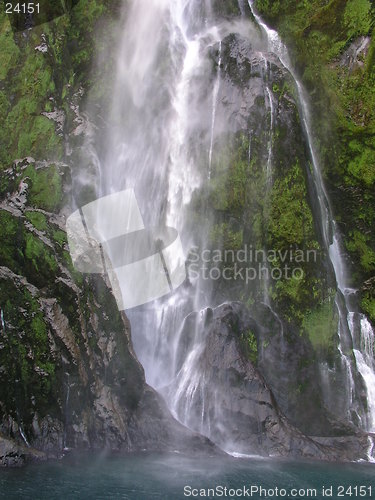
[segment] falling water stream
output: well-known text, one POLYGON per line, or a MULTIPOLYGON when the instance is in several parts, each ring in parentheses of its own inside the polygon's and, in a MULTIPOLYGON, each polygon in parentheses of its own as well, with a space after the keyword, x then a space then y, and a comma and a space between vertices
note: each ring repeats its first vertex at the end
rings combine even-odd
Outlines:
MULTIPOLYGON (((370 324, 351 307, 352 290, 348 288, 339 240, 313 142, 306 94, 291 65, 285 48, 275 31, 269 29, 256 14, 249 3, 257 24, 266 36, 267 44, 246 16, 245 3, 240 1, 241 19, 217 21, 210 0, 132 0, 123 11, 123 29, 117 55, 117 65, 109 117, 110 127, 104 141, 104 153, 100 159, 100 194, 104 195, 128 188, 134 188, 145 224, 149 227, 166 224, 178 230, 186 252, 196 244, 205 247, 211 214, 207 212, 207 225, 202 227, 192 224, 188 209, 194 192, 211 179, 216 138, 225 131, 231 117, 225 115, 225 106, 220 106, 222 95, 221 80, 223 76, 222 62, 223 40, 232 33, 245 34, 257 46, 260 64, 263 58, 267 67, 268 52, 273 52, 292 76, 298 92, 301 116, 310 151, 314 185, 319 204, 322 234, 333 267, 342 301, 337 300, 340 322, 340 346, 348 342, 354 348, 355 362, 346 354, 342 354, 343 363, 348 369, 349 397, 346 410, 350 413, 350 399, 354 400, 356 392, 355 364, 366 386, 369 404, 368 415, 357 408, 359 418, 368 419, 361 424, 368 429, 374 428, 375 409, 374 376, 371 354, 374 336, 370 324), (353 331, 359 328, 358 341, 353 331)), ((134 347, 145 370, 148 383, 165 394, 170 408, 177 418, 187 425, 211 437, 208 402, 215 407, 215 388, 206 386, 205 375, 198 366, 205 339, 202 323, 207 307, 212 306, 211 283, 191 280, 171 296, 127 311, 131 323, 134 347), (187 322, 190 330, 190 346, 183 361, 177 359, 187 322)), ((264 81, 264 97, 270 112, 268 152, 266 167, 267 187, 272 184, 272 138, 274 123, 274 104, 268 82, 264 81)), ((218 416, 218 408, 211 408, 211 414, 218 416)), ((264 302, 269 302, 265 286, 264 302)), ((249 162, 252 156, 249 142, 249 162)))
POLYGON ((219 95, 220 81, 221 74, 222 54, 222 43, 220 39, 219 44, 219 54, 218 69, 218 73, 214 88, 212 95, 212 115, 211 134, 209 154, 209 171, 208 178, 211 179, 212 159, 213 150, 214 142, 214 138, 215 124, 217 104, 219 95))

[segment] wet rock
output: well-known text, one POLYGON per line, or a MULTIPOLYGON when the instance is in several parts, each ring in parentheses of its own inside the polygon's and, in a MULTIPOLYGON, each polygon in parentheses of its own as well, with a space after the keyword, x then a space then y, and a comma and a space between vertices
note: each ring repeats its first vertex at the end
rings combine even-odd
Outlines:
POLYGON ((180 419, 184 420, 184 415, 188 415, 186 424, 213 438, 224 449, 241 453, 274 456, 300 457, 329 460, 351 460, 366 457, 367 436, 360 433, 337 441, 328 439, 317 441, 307 436, 291 424, 280 409, 271 389, 247 354, 246 339, 250 332, 256 331, 258 325, 241 303, 227 303, 214 309, 212 320, 208 327, 200 324, 202 344, 196 349, 198 353, 193 364, 190 356, 182 367, 175 381, 168 390, 168 396, 172 401, 175 393, 180 394, 175 407, 180 419), (186 380, 193 380, 192 384, 185 384, 186 380), (189 413, 185 412, 188 405, 189 413))
POLYGON ((285 326, 275 311, 265 304, 257 304, 252 313, 257 322, 256 329, 259 347, 257 368, 272 389, 281 410, 295 426, 311 436, 329 436, 350 435, 355 431, 353 426, 334 417, 324 405, 320 384, 321 380, 319 369, 315 361, 316 357, 313 349, 297 331, 285 326), (293 373, 293 380, 291 380, 291 373, 293 373))
POLYGON ((132 417, 129 426, 129 435, 132 445, 132 449, 139 450, 151 450, 178 451, 186 453, 197 453, 201 455, 219 455, 223 453, 208 439, 198 433, 192 432, 175 420, 171 415, 162 397, 158 394, 150 387, 146 387, 137 410, 132 417))
POLYGON ((46 458, 45 454, 35 449, 17 445, 14 441, 6 438, 0 435, 0 467, 15 467, 24 465, 27 461, 36 460, 42 460, 46 458))

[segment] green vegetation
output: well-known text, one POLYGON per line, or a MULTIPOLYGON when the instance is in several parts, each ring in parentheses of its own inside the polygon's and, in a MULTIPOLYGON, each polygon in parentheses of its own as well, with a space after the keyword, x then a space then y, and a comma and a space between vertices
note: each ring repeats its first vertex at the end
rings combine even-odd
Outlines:
POLYGON ((6 326, 2 333, 2 348, 1 357, 2 369, 0 373, 0 399, 7 409, 11 409, 10 413, 18 420, 17 410, 23 417, 25 424, 32 423, 27 421, 31 414, 29 408, 35 405, 41 414, 47 410, 53 412, 56 403, 54 393, 56 380, 55 373, 55 363, 51 355, 49 347, 47 328, 38 299, 31 294, 27 288, 21 285, 16 286, 11 280, 2 280, 0 288, 0 302, 6 326), (17 324, 17 331, 8 330, 7 325, 17 324), (12 380, 12 385, 6 382, 12 380))
POLYGON ((66 242, 67 244, 67 237, 66 233, 60 230, 53 230, 52 232, 52 236, 53 240, 59 247, 63 247, 66 242))
MULTIPOLYGON (((345 238, 346 247, 354 264, 352 270, 353 286, 360 288, 364 282, 374 285, 375 227, 375 70, 374 62, 375 42, 373 31, 375 24, 375 9, 372 1, 366 0, 315 0, 301 2, 296 0, 257 0, 255 4, 258 11, 269 24, 276 28, 289 47, 292 59, 310 95, 316 146, 318 146, 324 178, 333 202, 334 215, 345 238)), ((363 291, 362 308, 374 320, 372 298, 375 294, 375 289, 368 290, 366 286, 363 291)))
POLYGON ((28 260, 27 264, 31 262, 35 272, 45 274, 47 278, 54 275, 57 269, 57 264, 55 259, 51 251, 46 244, 42 242, 39 238, 28 232, 25 239, 25 256, 28 260))
POLYGON ((347 242, 347 249, 355 254, 361 265, 364 270, 370 272, 375 272, 375 252, 368 244, 370 241, 370 236, 364 234, 356 230, 355 230, 349 234, 350 239, 347 242))
POLYGON ((112 43, 113 31, 109 28, 110 18, 105 21, 105 15, 110 8, 114 20, 116 10, 120 4, 120 1, 98 0, 80 0, 74 8, 65 10, 66 14, 27 31, 27 37, 21 32, 13 33, 8 16, 0 10, 0 117, 2 125, 0 132, 0 170, 8 167, 14 159, 29 156, 39 160, 61 161, 63 155, 62 134, 56 132, 56 123, 40 113, 61 109, 65 110, 67 122, 72 121, 74 117, 67 101, 82 84, 86 87, 97 85, 96 91, 104 95, 105 91, 101 78, 111 62, 107 57, 95 80, 91 80, 88 76, 95 51, 99 52, 112 43), (45 53, 35 49, 46 42, 48 49, 45 53), (96 38, 100 38, 102 46, 96 46, 96 38))
POLYGON ((258 355, 258 351, 257 340, 255 334, 250 330, 242 333, 240 338, 241 342, 242 348, 247 358, 255 365, 257 364, 258 355))
MULTIPOLYGON (((318 273, 320 251, 320 247, 316 239, 311 210, 307 202, 308 198, 303 173, 301 167, 297 161, 289 170, 284 177, 276 179, 271 194, 271 200, 270 217, 268 225, 267 243, 269 248, 274 248, 282 251, 289 250, 292 255, 292 262, 287 262, 291 269, 289 278, 284 276, 275 283, 272 293, 273 299, 286 319, 291 323, 295 322, 300 323, 304 316, 322 297, 323 283, 318 273), (301 262, 293 261, 293 255, 298 255, 297 251, 302 252, 301 262), (298 273, 293 275, 292 270, 298 268, 298 273)), ((282 269, 284 265, 279 256, 272 263, 272 267, 276 269, 282 269)))
POLYGON ((242 235, 242 231, 234 231, 231 227, 229 223, 225 222, 219 224, 215 224, 212 228, 209 235, 209 241, 212 248, 217 248, 230 249, 235 251, 241 249, 243 239, 242 235))
POLYGON ((314 238, 313 222, 310 208, 307 201, 307 193, 304 179, 300 165, 297 163, 292 166, 287 174, 282 178, 276 180, 272 189, 271 198, 271 206, 270 219, 268 227, 269 231, 268 237, 271 249, 275 246, 281 249, 287 248, 291 245, 301 246, 305 241, 308 247, 316 247, 316 242, 314 238))
MULTIPOLYGON (((8 17, 1 12, 0 17, 0 31, 8 37, 7 48, 13 47, 8 62, 5 67, 6 77, 4 75, 4 94, 12 97, 12 107, 7 99, 0 99, 0 115, 4 115, 0 137, 0 165, 8 166, 13 159, 26 156, 33 156, 38 159, 60 159, 62 154, 61 138, 56 135, 54 123, 40 114, 46 109, 46 104, 53 97, 56 90, 54 76, 53 65, 45 54, 34 48, 41 43, 42 26, 29 32, 29 44, 22 37, 22 33, 12 33, 8 17)), ((4 40, 0 40, 3 49, 4 40)))
POLYGON ((374 292, 368 291, 363 293, 362 300, 361 304, 362 308, 372 322, 375 323, 375 297, 373 293, 374 292))
POLYGON ((368 0, 348 0, 345 7, 343 19, 343 23, 347 30, 347 36, 351 38, 364 34, 366 34, 370 31, 371 25, 371 14, 370 16, 371 2, 368 0))
POLYGON ((22 248, 22 244, 24 236, 24 229, 21 220, 13 216, 8 212, 4 210, 0 210, 0 233, 2 234, 2 238, 0 248, 0 258, 1 264, 11 268, 15 272, 19 272, 21 268, 20 263, 23 257, 22 248))
MULTIPOLYGON (((321 251, 309 201, 303 164, 307 162, 296 108, 291 106, 289 83, 281 81, 272 85, 273 92, 277 95, 280 106, 288 109, 289 133, 282 119, 275 122, 272 140, 272 180, 267 182, 266 173, 269 140, 268 131, 270 116, 264 113, 265 101, 259 102, 262 124, 256 134, 248 135, 242 131, 230 137, 223 136, 212 163, 212 173, 209 187, 195 196, 193 203, 195 211, 192 218, 199 225, 207 224, 207 212, 213 208, 213 219, 207 229, 209 248, 235 252, 249 245, 255 250, 273 250, 276 256, 267 263, 260 261, 260 266, 268 265, 268 273, 281 271, 283 276, 267 281, 269 296, 284 320, 296 327, 300 327, 305 316, 325 299, 328 278, 322 270, 321 251), (298 252, 303 256, 299 263, 292 260, 298 252), (288 260, 283 262, 280 254, 287 251, 288 260), (291 149, 294 153, 293 163, 289 161, 291 149), (298 268, 298 273, 291 275, 294 268, 298 268)), ((217 290, 227 295, 226 290, 232 285, 230 296, 251 305, 258 300, 263 301, 265 283, 260 278, 258 263, 254 261, 243 265, 255 268, 258 278, 247 284, 239 278, 236 282, 218 283, 217 290)), ((231 252, 227 252, 230 261, 219 262, 217 266, 226 267, 226 276, 234 276, 234 263, 231 252)))
POLYGON ((32 206, 52 212, 59 208, 62 200, 62 185, 61 176, 57 167, 53 165, 45 168, 36 169, 33 165, 29 165, 24 171, 22 176, 29 185, 29 201, 32 206))
POLYGON ((46 217, 43 213, 29 210, 25 212, 25 216, 26 218, 37 230, 42 231, 46 231, 48 228, 47 218, 46 217))
MULTIPOLYGON (((90 74, 94 54, 108 53, 116 33, 113 27, 117 21, 116 10, 122 2, 118 0, 80 0, 73 9, 66 9, 67 14, 25 32, 13 33, 7 16, 0 10, 0 201, 13 211, 0 210, 0 230, 2 237, 0 248, 1 266, 7 267, 0 279, 0 307, 4 322, 0 326, 0 401, 3 414, 12 416, 18 422, 22 421, 27 436, 32 435, 33 415, 57 417, 63 421, 61 413, 64 403, 64 372, 61 366, 61 354, 70 357, 54 328, 49 309, 50 303, 67 315, 69 327, 76 337, 77 349, 95 349, 97 340, 92 332, 94 319, 102 322, 101 329, 112 336, 114 331, 123 333, 123 324, 114 299, 105 284, 94 279, 90 282, 85 276, 74 270, 67 246, 66 234, 54 221, 52 214, 57 214, 68 200, 70 175, 69 170, 62 166, 64 136, 76 127, 72 104, 77 105, 84 94, 91 90, 96 96, 96 102, 107 97, 110 86, 103 85, 103 76, 113 62, 110 57, 102 58, 103 62, 98 70, 90 74), (43 114, 56 111, 63 119, 57 123, 43 114), (15 197, 21 187, 22 195, 13 205, 8 202, 10 195, 15 197), (107 308, 110 319, 103 320, 102 305, 107 308), (80 288, 79 294, 70 280, 69 273, 80 288), (84 337, 86 332, 91 339, 89 346, 84 337)), ((125 394, 134 394, 141 383, 141 377, 135 381, 126 372, 139 373, 138 363, 125 351, 124 366, 116 366, 116 374, 125 370, 124 385, 133 384, 133 388, 126 387, 125 394)), ((71 136, 72 149, 83 137, 71 136)), ((74 377, 78 369, 74 361, 69 368, 74 377)), ((126 345, 126 337, 120 341, 122 350, 126 345)), ((77 161, 70 159, 71 164, 75 165, 77 161)))
POLYGON ((334 300, 328 299, 316 309, 306 315, 303 320, 303 328, 309 339, 315 351, 316 351, 320 354, 332 354, 336 344, 338 328, 338 317, 336 313, 334 300))
POLYGON ((0 26, 0 44, 1 48, 0 55, 0 81, 5 80, 10 70, 17 64, 20 53, 20 49, 15 42, 13 32, 9 23, 5 16, 3 14, 3 21, 0 26))

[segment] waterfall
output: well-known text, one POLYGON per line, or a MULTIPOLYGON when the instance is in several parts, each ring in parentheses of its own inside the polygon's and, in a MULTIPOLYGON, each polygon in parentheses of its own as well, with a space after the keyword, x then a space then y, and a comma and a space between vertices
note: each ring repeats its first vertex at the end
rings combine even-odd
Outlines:
POLYGON ((367 454, 367 458, 369 462, 375 463, 374 450, 374 445, 375 445, 373 436, 368 436, 369 447, 368 450, 367 454))
POLYGON ((19 431, 22 438, 25 444, 29 449, 30 445, 28 441, 21 425, 20 423, 19 427, 19 431))
POLYGON ((251 146, 252 136, 252 132, 250 129, 249 135, 249 139, 248 156, 248 164, 250 167, 251 161, 251 146))
MULTIPOLYGON (((269 200, 269 193, 272 186, 272 171, 273 149, 273 139, 274 117, 274 108, 273 104, 272 95, 268 83, 266 84, 265 89, 267 98, 270 116, 270 122, 268 136, 267 151, 268 149, 267 160, 265 169, 266 185, 266 204, 269 200)), ((269 277, 271 270, 268 262, 265 263, 267 270, 266 275, 262 281, 263 291, 263 301, 271 310, 271 303, 269 295, 270 280, 269 277)), ((264 80, 267 82, 268 72, 268 63, 267 59, 263 56, 265 69, 264 80)))
MULTIPOLYGON (((249 0, 249 6, 256 21, 267 37, 269 51, 275 53, 294 79, 298 95, 302 121, 305 131, 311 159, 314 186, 319 206, 322 235, 334 272, 338 290, 338 294, 342 295, 345 301, 341 301, 339 296, 336 297, 336 306, 340 316, 338 334, 340 341, 339 351, 344 369, 347 375, 347 389, 349 396, 346 409, 348 416, 353 409, 352 404, 352 394, 360 393, 360 388, 356 387, 355 376, 355 368, 352 358, 342 350, 342 344, 349 344, 353 349, 356 367, 362 378, 366 388, 368 404, 365 421, 361 423, 366 430, 374 430, 375 414, 374 398, 375 376, 372 357, 362 350, 356 341, 352 317, 354 313, 352 304, 355 291, 347 285, 346 269, 342 254, 340 238, 333 216, 328 196, 323 181, 317 153, 314 146, 310 114, 306 92, 293 67, 288 55, 288 51, 276 31, 269 28, 255 11, 253 5, 253 1, 249 0)), ((369 322, 365 327, 361 320, 361 336, 374 339, 374 333, 369 322)), ((361 413, 361 409, 356 409, 357 413, 361 413)), ((330 402, 326 397, 328 407, 330 402)), ((359 414, 359 419, 363 420, 359 414)))
POLYGON ((366 384, 367 392, 367 402, 369 417, 368 427, 370 431, 375 431, 375 391, 374 352, 374 333, 370 323, 364 315, 360 315, 360 340, 358 349, 353 349, 358 370, 366 384))
POLYGON ((5 331, 5 323, 3 309, 0 309, 0 318, 1 328, 4 333, 5 331))
MULTIPOLYGON (((240 129, 234 127, 228 100, 242 106, 233 95, 225 95, 226 76, 222 63, 227 46, 224 41, 234 33, 254 38, 256 58, 249 63, 262 71, 262 60, 267 70, 258 83, 267 113, 267 156, 261 173, 266 179, 264 186, 266 192, 272 188, 273 149, 272 142, 276 117, 272 92, 268 79, 267 58, 259 48, 262 44, 252 31, 250 20, 246 20, 244 2, 239 2, 242 16, 241 21, 217 21, 210 0, 129 0, 123 10, 122 22, 123 31, 116 55, 117 63, 107 129, 101 139, 102 151, 92 152, 96 169, 100 174, 100 185, 97 195, 104 196, 126 189, 134 190, 145 227, 152 228, 165 224, 177 229, 186 252, 195 247, 206 249, 213 216, 208 205, 205 223, 198 223, 192 218, 190 205, 199 190, 207 189, 215 179, 216 145, 221 137, 240 129)), ((205 320, 215 304, 212 291, 214 283, 191 277, 174 294, 126 311, 132 327, 132 338, 136 353, 145 370, 147 382, 164 394, 170 409, 181 422, 215 440, 218 432, 225 433, 220 423, 220 396, 201 362, 206 340, 205 320)), ((304 91, 289 62, 286 51, 275 31, 269 30, 255 13, 254 18, 267 35, 270 51, 275 53, 295 80, 300 101, 301 117, 308 141, 313 167, 313 174, 322 222, 322 236, 330 257, 344 305, 337 301, 340 318, 340 338, 345 336, 345 327, 350 337, 350 312, 356 325, 361 318, 348 306, 352 292, 346 285, 345 267, 340 252, 340 239, 335 227, 312 141, 309 113, 304 91)), ((369 394, 370 358, 372 331, 363 323, 361 345, 354 353, 369 394)), ((340 343, 344 368, 347 372, 348 402, 355 389, 353 363, 340 343)), ((250 138, 244 161, 252 164, 252 149, 256 148, 256 124, 248 130, 243 124, 246 120, 241 115, 243 129, 250 138)), ((263 300, 270 308, 267 281, 263 280, 263 300)), ((283 325, 277 313, 269 309, 281 326, 282 333, 283 325)), ((69 401, 69 383, 68 379, 66 409, 69 401)), ((349 345, 356 347, 352 334, 349 345)))
POLYGON ((266 177, 267 187, 269 187, 272 181, 272 160, 273 152, 272 145, 273 123, 274 118, 273 117, 274 113, 272 95, 270 90, 268 86, 266 88, 270 111, 270 129, 269 131, 268 154, 266 170, 266 177))
POLYGON ((214 137, 215 123, 217 104, 219 92, 221 72, 222 56, 222 43, 220 39, 219 44, 219 50, 218 71, 217 78, 215 84, 212 96, 213 101, 212 106, 212 115, 211 134, 209 154, 209 169, 208 178, 211 179, 212 157, 213 151, 214 137))
MULTIPOLYGON (((198 2, 194 0, 136 0, 128 2, 122 21, 124 27, 117 54, 116 76, 113 86, 113 98, 108 121, 112 125, 105 139, 105 153, 101 155, 101 196, 123 189, 132 188, 135 193, 146 228, 166 224, 178 230, 185 248, 189 249, 198 240, 203 242, 206 236, 203 228, 194 227, 194 235, 187 227, 186 209, 195 190, 207 182, 207 173, 211 171, 215 135, 221 126, 217 111, 219 98, 221 65, 221 38, 226 35, 225 27, 217 26, 213 19, 211 2, 198 2), (211 55, 216 50, 219 60, 213 65, 211 55), (201 164, 206 153, 206 163, 201 164)), ((200 309, 209 301, 207 292, 201 283, 195 283, 162 300, 128 311, 136 353, 145 368, 148 383, 159 389, 167 385, 174 376, 179 335, 184 319, 191 311, 200 309)))
POLYGON ((67 381, 66 386, 65 410, 64 413, 64 422, 63 443, 63 450, 68 452, 69 448, 67 446, 67 429, 69 422, 69 408, 70 390, 71 386, 70 381, 70 377, 69 373, 66 372, 67 381))
MULTIPOLYGON (((274 109, 272 95, 268 82, 265 87, 268 104, 270 115, 269 137, 268 140, 268 154, 266 168, 266 186, 268 191, 271 185, 272 181, 272 168, 273 146, 273 138, 274 116, 274 109)), ((264 66, 264 80, 267 82, 268 76, 268 63, 267 58, 263 56, 264 66)))

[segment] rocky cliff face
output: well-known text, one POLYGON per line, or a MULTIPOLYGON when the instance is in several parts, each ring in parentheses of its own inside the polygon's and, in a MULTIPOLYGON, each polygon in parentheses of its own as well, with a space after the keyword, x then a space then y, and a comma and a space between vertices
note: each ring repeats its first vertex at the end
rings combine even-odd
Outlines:
POLYGON ((249 38, 233 32, 222 40, 221 48, 215 47, 211 55, 216 72, 220 61, 220 89, 216 115, 217 131, 210 184, 195 193, 193 200, 194 221, 206 228, 209 248, 213 251, 227 252, 229 257, 210 265, 226 272, 230 279, 217 279, 214 284, 214 301, 218 304, 224 301, 238 299, 246 303, 263 328, 258 351, 254 354, 259 370, 272 388, 276 400, 289 419, 300 429, 314 435, 335 435, 349 430, 329 414, 324 406, 319 377, 319 362, 326 362, 332 367, 337 356, 338 322, 334 301, 335 285, 331 267, 323 249, 322 237, 319 228, 319 212, 312 184, 308 146, 301 124, 295 83, 291 76, 275 55, 269 52, 256 33, 249 38), (230 256, 247 248, 247 255, 240 263, 230 256), (247 281, 244 276, 246 269, 256 274, 247 281), (258 250, 264 251, 265 258, 255 256, 258 250), (294 260, 299 253, 303 257, 298 261, 294 260), (297 267, 298 277, 291 275, 297 267), (237 269, 242 269, 242 274, 235 275, 237 269), (289 275, 284 271, 289 265, 289 275))
POLYGON ((58 195, 69 196, 69 167, 63 164, 38 163, 29 158, 2 174, 3 186, 8 182, 1 201, 0 215, 4 240, 0 273, 1 332, 0 343, 0 400, 1 416, 0 431, 5 440, 1 440, 2 445, 1 464, 10 465, 21 462, 28 457, 58 456, 64 449, 80 448, 120 450, 153 449, 192 449, 199 444, 205 448, 206 440, 193 435, 173 420, 163 401, 145 382, 143 370, 133 352, 130 337, 130 327, 125 316, 119 312, 106 282, 100 277, 83 276, 76 273, 71 264, 66 241, 64 214, 46 211, 55 196, 55 208, 60 202, 58 195), (28 447, 43 451, 38 453, 28 447))

